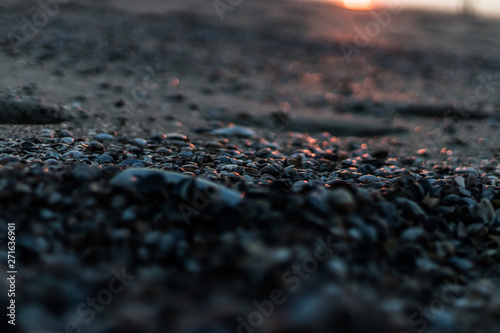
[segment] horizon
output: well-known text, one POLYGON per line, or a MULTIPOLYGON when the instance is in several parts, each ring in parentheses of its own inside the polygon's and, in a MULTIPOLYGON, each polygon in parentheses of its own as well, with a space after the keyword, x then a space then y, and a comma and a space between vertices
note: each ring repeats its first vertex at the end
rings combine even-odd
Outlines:
MULTIPOLYGON (((462 0, 442 0, 438 2, 434 0, 399 0, 405 8, 420 9, 431 11, 436 11, 452 13, 460 13, 463 2, 462 0)), ((476 14, 482 16, 500 18, 500 2, 492 0, 477 0, 471 2, 473 11, 476 14)), ((395 1, 396 0, 372 0, 373 5, 375 8, 384 6, 395 1)), ((346 1, 340 0, 307 0, 305 1, 327 2, 342 5, 346 1)))

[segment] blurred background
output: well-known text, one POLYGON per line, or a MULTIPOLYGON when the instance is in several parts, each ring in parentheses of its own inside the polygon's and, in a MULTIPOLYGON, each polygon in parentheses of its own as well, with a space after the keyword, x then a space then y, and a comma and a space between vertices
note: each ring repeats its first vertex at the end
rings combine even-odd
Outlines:
MULTIPOLYGON (((355 9, 367 9, 375 6, 380 7, 386 6, 389 3, 401 3, 406 8, 411 8, 431 10, 436 10, 448 12, 474 14, 486 16, 500 17, 500 1, 492 0, 442 0, 438 1, 428 0, 333 0, 341 5, 355 9)), ((332 2, 332 0, 307 0, 310 1, 315 1, 332 2)))

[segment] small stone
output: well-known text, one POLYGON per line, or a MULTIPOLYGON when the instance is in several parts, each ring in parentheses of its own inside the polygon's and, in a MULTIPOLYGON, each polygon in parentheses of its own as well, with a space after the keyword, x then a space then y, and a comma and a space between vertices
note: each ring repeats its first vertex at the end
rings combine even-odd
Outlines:
POLYGON ((71 137, 64 137, 60 139, 60 143, 66 144, 69 145, 74 143, 74 139, 71 137))
POLYGON ((54 130, 50 129, 42 129, 40 132, 40 136, 46 138, 53 138, 56 134, 54 130))
POLYGON ((188 141, 188 137, 185 135, 178 133, 169 133, 171 134, 167 134, 165 138, 167 140, 175 140, 184 141, 188 141))
POLYGON ((48 165, 59 165, 59 162, 55 159, 51 158, 46 160, 45 159, 45 164, 48 165))
POLYGON ((172 154, 172 151, 169 149, 164 147, 160 147, 156 149, 156 153, 163 155, 167 155, 172 154))
POLYGON ((96 160, 99 164, 113 162, 114 160, 115 159, 111 156, 107 154, 101 154, 96 160))
POLYGON ((72 150, 63 154, 62 156, 66 158, 78 159, 82 157, 83 157, 84 154, 82 152, 74 150, 72 150))
POLYGON ((113 140, 114 138, 115 137, 111 135, 106 133, 102 133, 94 136, 94 139, 101 142, 106 141, 113 140))
POLYGON ((255 177, 259 177, 261 176, 261 172, 257 169, 255 168, 247 167, 243 169, 244 173, 250 176, 255 177))
POLYGON ((144 147, 148 145, 148 144, 147 140, 140 138, 136 138, 131 142, 136 145, 140 147, 144 147))
POLYGON ((492 223, 495 219, 495 212, 493 207, 491 203, 488 199, 484 198, 477 204, 478 205, 474 208, 474 212, 477 217, 484 223, 492 223))
POLYGON ((82 165, 80 165, 76 167, 71 171, 71 175, 76 179, 80 181, 88 181, 96 179, 100 174, 101 170, 100 168, 92 166, 82 165))
POLYGON ((347 210, 351 210, 355 208, 356 206, 356 202, 354 197, 351 192, 348 191, 344 189, 335 189, 330 192, 329 193, 329 199, 332 203, 334 206, 347 210))
POLYGON ((224 128, 214 130, 210 133, 217 135, 229 136, 246 137, 254 137, 257 135, 255 131, 250 128, 242 126, 237 125, 224 128))
POLYGON ((32 142, 28 141, 24 141, 21 145, 23 150, 30 151, 35 151, 39 149, 39 146, 32 142))
POLYGON ((120 164, 119 162, 118 166, 128 166, 139 165, 139 167, 143 167, 147 164, 150 164, 143 160, 133 159, 125 159, 127 160, 123 160, 120 164))
POLYGON ((465 180, 462 176, 458 176, 454 178, 455 183, 460 187, 465 188, 465 180))
POLYGON ((427 242, 428 240, 428 236, 427 232, 423 229, 419 227, 414 227, 406 230, 401 234, 400 239, 403 243, 410 242, 427 242))
POLYGON ((193 156, 193 152, 188 150, 184 150, 180 152, 179 155, 179 156, 186 157, 191 157, 193 156))
POLYGON ((96 141, 93 141, 87 144, 87 149, 92 152, 100 152, 104 151, 104 146, 100 143, 96 141))
POLYGON ((361 176, 357 179, 359 183, 372 183, 381 181, 375 176, 371 175, 364 175, 362 176, 361 176))
POLYGON ((72 132, 67 130, 60 130, 62 131, 58 131, 58 133, 57 133, 60 138, 69 137, 74 138, 74 136, 72 132))

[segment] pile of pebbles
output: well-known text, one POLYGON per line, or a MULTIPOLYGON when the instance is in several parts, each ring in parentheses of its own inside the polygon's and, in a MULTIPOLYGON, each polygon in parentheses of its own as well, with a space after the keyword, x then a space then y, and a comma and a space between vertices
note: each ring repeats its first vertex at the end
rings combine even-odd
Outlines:
POLYGON ((215 133, 202 141, 193 141, 182 133, 159 134, 146 138, 127 138, 115 133, 100 133, 82 139, 63 129, 42 129, 38 137, 0 140, 0 223, 3 231, 12 220, 17 223, 19 268, 17 332, 62 332, 68 323, 85 331, 100 332, 418 332, 500 332, 500 168, 496 159, 465 166, 458 160, 434 161, 417 156, 395 157, 386 149, 369 150, 365 143, 326 135, 316 138, 296 133, 277 143, 257 137, 224 137, 215 133), (126 272, 130 277, 122 291, 113 296, 113 303, 99 293, 118 272, 126 272), (103 301, 92 310, 88 297, 103 301))

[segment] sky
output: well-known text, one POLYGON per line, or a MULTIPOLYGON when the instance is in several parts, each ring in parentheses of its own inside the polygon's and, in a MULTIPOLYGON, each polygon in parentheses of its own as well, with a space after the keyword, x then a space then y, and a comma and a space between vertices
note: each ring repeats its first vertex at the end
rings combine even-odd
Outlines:
MULTIPOLYGON (((443 10, 451 12, 457 12, 458 9, 461 8, 462 0, 371 0, 375 3, 379 4, 380 6, 384 6, 385 3, 397 1, 401 2, 404 6, 417 8, 421 8, 433 10, 443 10)), ((500 0, 471 0, 474 6, 475 12, 483 15, 500 17, 500 0)), ((338 2, 342 2, 342 0, 316 0, 319 1, 338 2)))
MULTIPOLYGON (((436 8, 454 11, 461 7, 462 1, 452 0, 438 0, 440 1, 432 0, 400 0, 404 4, 411 5, 412 7, 429 8, 436 8)), ((471 2, 474 6, 478 13, 484 14, 488 14, 490 13, 500 17, 500 0, 472 0, 471 2)))

